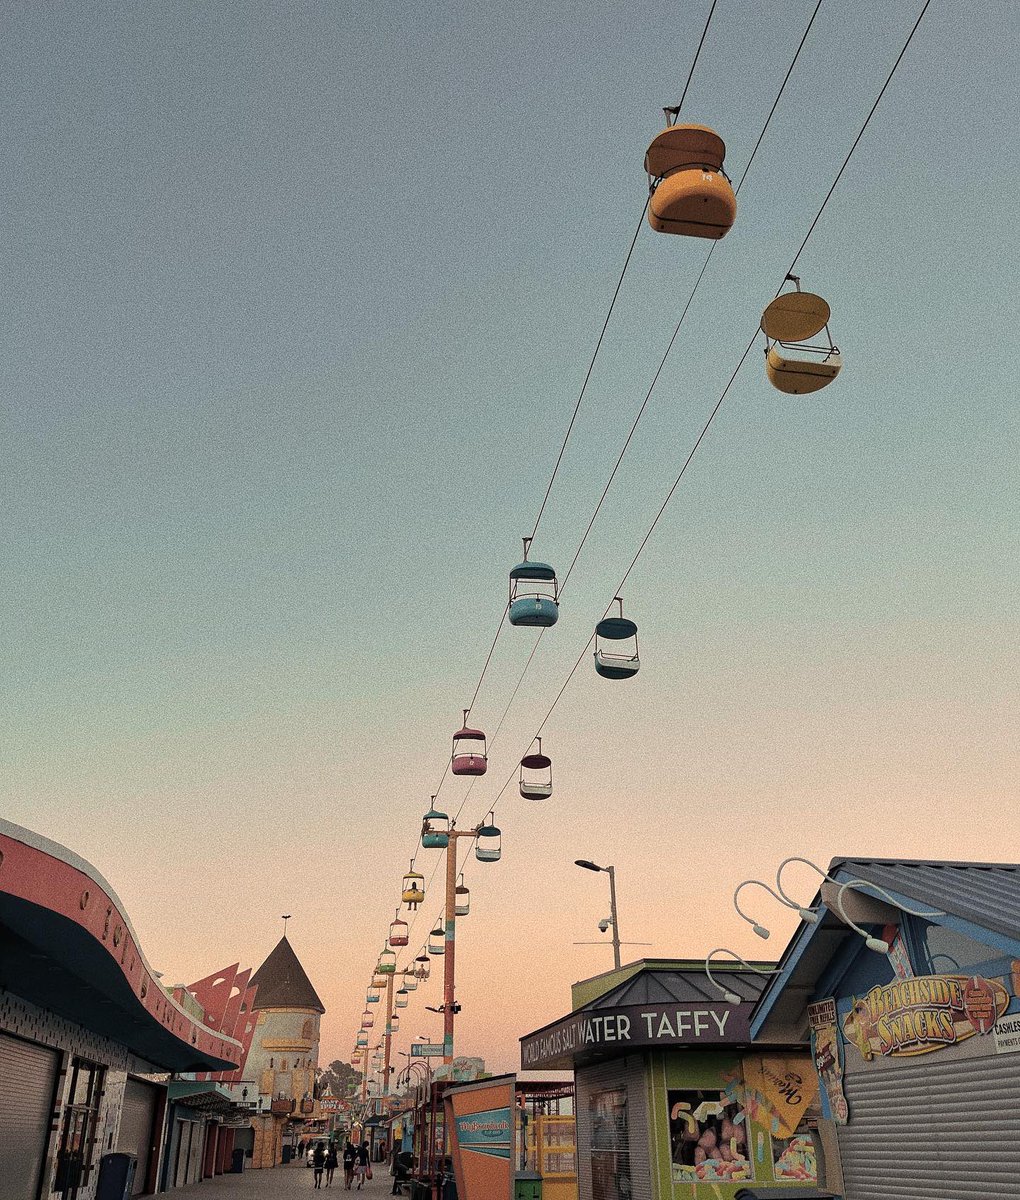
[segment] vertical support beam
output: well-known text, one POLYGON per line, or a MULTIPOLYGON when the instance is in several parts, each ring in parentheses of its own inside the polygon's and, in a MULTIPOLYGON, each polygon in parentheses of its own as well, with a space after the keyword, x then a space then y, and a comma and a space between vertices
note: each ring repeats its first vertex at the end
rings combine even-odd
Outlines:
POLYGON ((615 867, 611 865, 606 868, 609 875, 611 895, 611 915, 613 934, 614 963, 617 970, 621 968, 621 950, 620 935, 618 927, 618 919, 615 880, 615 867))
POLYGON ((454 1056, 455 950, 456 918, 455 905, 456 897, 455 893, 457 872, 457 833, 451 830, 446 850, 445 929, 444 973, 444 1064, 451 1064, 454 1056))
POLYGON ((390 1067, 392 1034, 391 1029, 391 1021, 393 1013, 393 994, 394 974, 388 974, 386 978, 386 993, 385 998, 386 1010, 385 1017, 386 1021, 384 1039, 384 1064, 383 1095, 388 1095, 390 1091, 390 1067))

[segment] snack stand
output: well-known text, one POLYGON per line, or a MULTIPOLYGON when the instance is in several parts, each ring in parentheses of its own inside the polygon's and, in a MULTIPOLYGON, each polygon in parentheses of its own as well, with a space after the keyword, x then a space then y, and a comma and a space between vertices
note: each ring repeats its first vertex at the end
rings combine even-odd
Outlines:
POLYGON ((1020 865, 836 859, 810 911, 815 921, 803 921, 758 1002, 750 1028, 755 1038, 783 1038, 810 1031, 814 1064, 821 1082, 820 1180, 846 1200, 885 1200, 890 1197, 974 1200, 1020 1196, 1020 883, 1020 865))
POLYGON ((520 1039, 524 1070, 573 1069, 576 1089, 577 1169, 580 1195, 591 1200, 731 1200, 743 1187, 815 1187, 815 1154, 808 1122, 816 1113, 818 1089, 804 1037, 780 1038, 769 1044, 751 1045, 750 1018, 764 981, 755 971, 713 963, 713 970, 741 1000, 736 1004, 726 1003, 708 981, 702 961, 643 960, 574 985, 572 1010, 567 1016, 520 1039))

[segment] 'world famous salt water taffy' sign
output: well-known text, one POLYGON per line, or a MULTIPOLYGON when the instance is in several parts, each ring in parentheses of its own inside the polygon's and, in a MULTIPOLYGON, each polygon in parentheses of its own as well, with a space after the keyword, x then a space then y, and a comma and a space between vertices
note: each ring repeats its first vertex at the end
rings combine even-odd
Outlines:
POLYGON ((844 1037, 868 1062, 878 1057, 904 1057, 925 1054, 963 1041, 975 1035, 987 1035, 994 1029, 996 1021, 1007 1009, 1010 999, 1008 991, 1000 982, 975 975, 932 975, 897 981, 872 988, 865 996, 854 998, 842 1024, 844 1037))

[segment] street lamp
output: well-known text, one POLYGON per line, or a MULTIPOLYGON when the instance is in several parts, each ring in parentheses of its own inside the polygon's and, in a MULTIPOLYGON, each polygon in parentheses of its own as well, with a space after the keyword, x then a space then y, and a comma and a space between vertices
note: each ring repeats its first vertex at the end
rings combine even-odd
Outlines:
POLYGON ((610 922, 613 930, 612 945, 613 943, 615 969, 620 969, 621 965, 620 942, 615 884, 615 869, 612 865, 604 867, 600 866, 589 860, 580 860, 575 860, 575 865, 594 872, 605 872, 609 874, 610 888, 611 912, 610 922))

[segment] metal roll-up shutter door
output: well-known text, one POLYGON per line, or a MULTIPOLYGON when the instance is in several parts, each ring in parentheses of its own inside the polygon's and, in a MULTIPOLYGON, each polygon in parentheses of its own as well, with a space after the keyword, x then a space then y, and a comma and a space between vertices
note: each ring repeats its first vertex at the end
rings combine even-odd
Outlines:
POLYGON ((645 1061, 640 1055, 632 1055, 596 1066, 579 1068, 575 1074, 576 1097, 575 1106, 577 1141, 577 1166, 579 1193, 583 1198, 595 1195, 591 1154, 595 1137, 592 1100, 598 1093, 619 1089, 626 1092, 627 1145, 629 1149, 628 1178, 629 1195, 634 1200, 653 1200, 649 1146, 649 1120, 645 1061))
POLYGON ((937 1063, 929 1060, 888 1069, 845 1075, 844 1085, 851 1115, 848 1125, 837 1129, 847 1200, 1003 1200, 1020 1197, 1020 1055, 996 1055, 937 1063))
POLYGON ((48 1144, 56 1081, 59 1065, 59 1054, 55 1050, 0 1034, 0 1200, 35 1200, 48 1144))
POLYGON ((118 1151, 136 1154, 138 1161, 131 1195, 141 1194, 145 1189, 153 1137, 153 1126, 158 1095, 157 1090, 153 1085, 129 1078, 126 1085, 117 1145, 118 1151))

